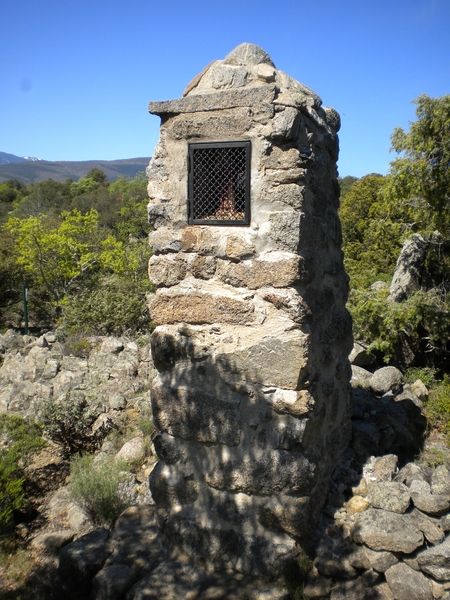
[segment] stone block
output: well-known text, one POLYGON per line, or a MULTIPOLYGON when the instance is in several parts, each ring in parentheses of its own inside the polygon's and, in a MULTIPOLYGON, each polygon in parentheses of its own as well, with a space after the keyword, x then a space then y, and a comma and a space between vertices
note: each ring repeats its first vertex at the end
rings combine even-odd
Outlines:
POLYGON ((294 147, 284 146, 286 147, 273 145, 269 149, 267 155, 263 157, 262 164, 266 169, 283 170, 288 170, 299 166, 300 160, 300 154, 298 149, 294 147))
POLYGON ((250 325, 256 322, 253 303, 225 295, 209 294, 205 291, 193 291, 189 294, 181 290, 177 293, 158 292, 150 297, 149 303, 150 317, 156 325, 162 324, 179 323, 204 324, 222 323, 250 325))
POLYGON ((255 254, 255 249, 254 245, 250 239, 246 236, 236 235, 229 235, 226 240, 225 253, 226 257, 233 259, 245 259, 250 257, 255 254))
MULTIPOLYGON (((172 118, 168 124, 168 132, 171 138, 175 140, 183 140, 187 138, 200 140, 204 139, 208 140, 212 130, 216 131, 221 136, 241 136, 252 127, 252 119, 249 113, 248 109, 235 109, 231 110, 224 110, 216 114, 209 112, 196 112, 195 117, 182 115, 177 116, 172 118)), ((267 120, 271 117, 271 111, 268 109, 267 120)))
POLYGON ((246 287, 250 289, 255 289, 267 286, 272 286, 276 288, 282 288, 287 287, 295 283, 298 278, 300 257, 292 254, 280 252, 271 252, 269 253, 261 254, 259 258, 246 260, 238 263, 222 260, 218 260, 217 270, 217 274, 220 279, 228 284, 239 287, 246 287))
POLYGON ((259 336, 257 329, 253 338, 250 336, 241 343, 239 348, 232 350, 217 353, 217 360, 225 360, 235 372, 240 372, 251 381, 271 386, 287 389, 296 390, 308 374, 309 337, 297 330, 279 331, 273 330, 273 335, 259 336), (287 354, 291 360, 286 361, 287 354))
POLYGON ((314 399, 310 392, 306 390, 292 390, 278 389, 270 390, 265 391, 265 396, 275 412, 282 414, 290 414, 296 417, 300 417, 308 415, 313 408, 315 403, 314 399))
POLYGON ((216 261, 214 257, 196 255, 191 258, 188 263, 188 267, 190 272, 195 278, 202 279, 209 279, 213 277, 215 273, 216 267, 216 261))
POLYGON ((306 494, 310 491, 314 481, 314 465, 307 460, 303 455, 297 452, 278 450, 253 452, 230 455, 228 459, 223 459, 215 468, 205 473, 205 480, 212 488, 248 494, 269 495, 280 492, 302 495, 306 494))
POLYGON ((443 541, 445 536, 444 532, 440 524, 440 520, 428 516, 415 509, 410 514, 413 523, 422 532, 429 543, 434 545, 443 541))
POLYGON ((275 94, 275 89, 273 85, 261 85, 261 86, 242 89, 225 90, 218 93, 211 93, 187 96, 181 99, 158 102, 150 102, 149 107, 149 112, 158 115, 174 115, 184 113, 191 113, 221 110, 232 108, 245 107, 249 107, 260 104, 270 104, 274 98, 275 94))
POLYGON ((201 443, 218 443, 230 445, 235 445, 239 443, 241 432, 241 425, 239 417, 239 408, 240 398, 229 391, 226 397, 226 391, 222 388, 216 397, 213 393, 208 393, 207 388, 202 389, 192 384, 188 387, 177 386, 172 388, 166 385, 154 384, 152 388, 152 407, 154 422, 157 428, 162 431, 186 440, 195 440, 201 443))
POLYGON ((187 473, 158 461, 150 474, 149 483, 152 496, 156 504, 161 508, 172 509, 187 504, 194 503, 198 496, 198 484, 191 473, 187 473))
POLYGON ((150 258, 148 272, 150 281, 157 287, 162 286, 169 287, 177 284, 185 278, 187 271, 186 261, 181 258, 178 254, 168 254, 166 255, 154 255, 150 258))
MULTIPOLYGON (((277 185, 267 186, 263 192, 261 202, 262 206, 274 208, 281 210, 285 207, 291 207, 298 210, 302 208, 304 201, 303 188, 297 182, 301 179, 302 173, 297 171, 294 181, 285 180, 286 176, 282 174, 285 172, 279 172, 280 174, 277 178, 277 185)), ((288 171, 290 174, 292 171, 288 171)))

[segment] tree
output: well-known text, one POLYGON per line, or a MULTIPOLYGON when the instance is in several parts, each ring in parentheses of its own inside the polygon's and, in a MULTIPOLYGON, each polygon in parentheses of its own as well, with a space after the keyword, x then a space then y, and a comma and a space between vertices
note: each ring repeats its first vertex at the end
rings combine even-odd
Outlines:
POLYGON ((387 188, 390 197, 410 206, 421 215, 420 229, 431 230, 436 227, 445 237, 449 237, 450 214, 449 207, 450 181, 450 95, 434 98, 423 95, 415 99, 417 120, 412 123, 408 132, 400 128, 395 129, 392 135, 392 148, 403 155, 391 163, 391 170, 387 188))
POLYGON ((75 210, 70 212, 64 210, 59 218, 50 218, 44 215, 32 216, 22 219, 15 217, 10 217, 4 227, 11 233, 15 241, 15 254, 17 263, 34 282, 45 287, 50 296, 59 302, 63 298, 68 289, 74 281, 93 268, 99 258, 101 235, 98 226, 98 214, 94 209, 83 215, 75 210))
POLYGON ((375 174, 365 176, 353 183, 346 194, 342 196, 340 213, 343 235, 343 247, 345 259, 345 265, 353 287, 367 286, 378 279, 387 280, 391 277, 404 238, 410 230, 410 218, 402 212, 397 203, 388 201, 384 195, 385 183, 385 178, 380 175, 375 174))

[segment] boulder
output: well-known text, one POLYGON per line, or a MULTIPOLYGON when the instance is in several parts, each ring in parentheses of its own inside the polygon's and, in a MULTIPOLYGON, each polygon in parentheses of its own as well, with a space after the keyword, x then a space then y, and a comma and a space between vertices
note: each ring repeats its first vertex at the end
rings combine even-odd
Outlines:
POLYGON ((369 564, 372 569, 378 572, 383 573, 393 565, 398 563, 399 559, 396 555, 391 552, 383 551, 377 551, 366 547, 364 550, 369 564))
POLYGON ((431 488, 432 494, 441 495, 450 497, 450 473, 448 468, 444 465, 440 465, 432 472, 431 484, 431 488))
POLYGON ((338 582, 331 588, 330 600, 362 600, 363 598, 369 600, 377 600, 381 597, 377 593, 375 587, 379 580, 379 575, 373 571, 367 571, 358 578, 347 581, 338 582))
POLYGON ((369 482, 389 482, 393 477, 397 468, 398 458, 395 454, 386 454, 386 455, 373 458, 367 464, 364 468, 364 475, 369 482))
POLYGON ((404 483, 409 487, 414 480, 425 481, 425 476, 420 466, 413 462, 409 462, 401 468, 395 477, 395 480, 399 482, 404 483))
POLYGON ((418 564, 421 570, 425 573, 432 576, 435 580, 447 582, 450 580, 450 535, 445 541, 438 545, 428 548, 417 555, 418 564))
POLYGON ((104 529, 98 529, 87 534, 67 545, 61 550, 58 572, 68 592, 71 593, 75 590, 79 597, 87 597, 91 587, 91 582, 96 573, 100 570, 111 551, 108 545, 109 532, 104 529))
POLYGON ((427 388, 423 382, 419 379, 415 380, 411 385, 412 392, 422 401, 426 400, 428 398, 429 392, 427 388))
POLYGON ((431 583, 423 574, 412 569, 404 563, 399 563, 389 568, 385 573, 386 580, 396 600, 433 600, 433 596, 432 592, 431 583))
POLYGON ((123 460, 131 463, 136 462, 143 460, 145 453, 145 444, 144 440, 142 436, 136 436, 131 439, 124 444, 120 449, 115 456, 116 460, 123 460))
POLYGON ((402 373, 395 367, 391 366, 383 367, 374 372, 369 381, 370 388, 377 394, 384 394, 392 390, 394 391, 399 389, 401 385, 403 377, 402 373))
POLYGON ((41 550, 50 554, 57 554, 61 547, 62 547, 73 540, 75 533, 73 530, 69 529, 62 530, 44 531, 33 538, 31 542, 31 547, 34 549, 41 550))
POLYGON ((359 366, 352 364, 351 368, 352 374, 351 379, 351 383, 353 387, 367 387, 369 381, 372 377, 372 373, 369 371, 359 366))
POLYGON ((366 368, 370 367, 374 364, 375 360, 373 356, 367 351, 367 347, 358 342, 355 342, 352 351, 349 356, 351 364, 359 367, 366 368))
POLYGON ((160 564, 145 578, 139 581, 127 594, 127 600, 173 600, 176 598, 194 598, 200 589, 204 588, 213 580, 197 568, 192 566, 173 561, 165 561, 160 564))
POLYGON ((134 571, 128 566, 120 563, 116 563, 104 567, 98 572, 93 581, 92 588, 92 596, 93 600, 119 600, 123 598, 124 594, 131 586, 134 580, 134 571))
POLYGON ((404 300, 415 291, 420 289, 423 266, 429 244, 420 234, 415 234, 405 242, 399 255, 391 283, 389 293, 389 298, 396 302, 400 302, 404 300))
POLYGON ((348 513, 350 514, 354 514, 362 512, 367 509, 370 505, 368 499, 358 495, 356 495, 349 499, 345 506, 348 513))
POLYGON ((378 508, 398 513, 404 513, 409 506, 411 498, 409 490, 405 484, 392 481, 386 481, 384 482, 374 482, 369 485, 367 499, 374 508, 378 508))
POLYGON ((415 506, 421 511, 431 515, 438 516, 442 515, 447 512, 450 506, 450 498, 446 495, 435 495, 411 491, 411 497, 415 506))
POLYGON ((378 509, 371 508, 357 515, 353 528, 352 535, 354 541, 358 543, 365 544, 370 548, 374 550, 384 550, 394 552, 402 552, 406 554, 412 553, 416 549, 423 544, 423 534, 414 524, 408 515, 403 515, 378 509))
POLYGON ((424 514, 415 508, 410 514, 412 520, 415 526, 422 532, 429 543, 434 545, 443 541, 444 537, 444 532, 438 519, 434 519, 424 514))

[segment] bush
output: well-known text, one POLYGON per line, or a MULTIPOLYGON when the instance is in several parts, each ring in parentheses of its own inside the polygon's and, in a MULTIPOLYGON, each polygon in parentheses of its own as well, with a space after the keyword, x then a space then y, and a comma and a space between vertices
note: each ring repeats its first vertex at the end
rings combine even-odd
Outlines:
POLYGON ((450 379, 447 375, 443 381, 437 384, 430 392, 430 394, 425 406, 425 413, 428 419, 429 427, 440 431, 446 435, 448 444, 450 444, 450 379))
POLYGON ((450 325, 448 299, 443 298, 432 289, 428 292, 418 291, 401 303, 392 302, 388 300, 388 288, 379 290, 365 289, 355 289, 351 291, 349 299, 349 306, 353 319, 355 338, 364 341, 369 344, 369 351, 379 351, 387 363, 393 359, 402 364, 404 355, 403 348, 408 347, 415 358, 429 363, 433 361, 437 365, 446 359, 448 341, 450 334, 450 325))
POLYGON ((21 416, 2 414, 0 418, 0 444, 2 448, 0 452, 0 532, 7 530, 13 523, 14 512, 21 509, 26 504, 26 499, 23 486, 25 481, 22 469, 23 463, 30 454, 45 444, 40 435, 40 429, 36 424, 25 421, 21 416))
POLYGON ((118 276, 109 276, 101 281, 98 286, 93 289, 85 289, 67 297, 63 309, 63 315, 60 326, 69 334, 96 335, 116 335, 131 334, 148 331, 150 326, 150 321, 146 301, 146 294, 149 290, 149 283, 134 282, 118 276))
POLYGON ((67 456, 84 451, 92 451, 98 446, 101 440, 98 436, 93 435, 91 427, 94 421, 96 416, 90 408, 86 400, 67 395, 62 403, 51 398, 44 401, 39 412, 39 417, 45 434, 52 440, 61 446, 65 456, 67 456))
POLYGON ((437 378, 437 371, 435 368, 427 367, 421 368, 409 368, 404 374, 404 379, 405 383, 411 384, 420 379, 424 384, 427 388, 431 388, 436 382, 437 378))
POLYGON ((77 503, 90 513, 94 521, 100 524, 111 525, 123 510, 132 503, 132 497, 126 485, 127 475, 127 464, 123 462, 117 462, 113 458, 97 459, 92 455, 84 455, 74 459, 71 464, 71 478, 70 485, 72 496, 77 503))

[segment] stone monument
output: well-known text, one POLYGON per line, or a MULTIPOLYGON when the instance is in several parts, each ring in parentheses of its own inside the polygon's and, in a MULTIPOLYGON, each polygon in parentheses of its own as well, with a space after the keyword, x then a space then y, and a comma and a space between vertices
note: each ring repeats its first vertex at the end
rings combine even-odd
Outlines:
POLYGON ((340 225, 337 213, 339 193, 337 170, 339 115, 332 108, 324 108, 318 95, 277 68, 264 50, 252 44, 241 44, 224 59, 211 63, 188 85, 182 99, 150 103, 149 111, 161 117, 160 139, 148 168, 151 259, 148 273, 157 290, 150 298, 150 315, 156 327, 152 336, 152 353, 158 375, 152 384, 151 401, 157 435, 154 441, 159 460, 150 477, 151 490, 156 503, 164 542, 213 568, 272 577, 280 574, 281 565, 312 545, 315 524, 327 494, 330 475, 349 437, 349 354, 351 347, 351 322, 345 307, 348 281, 343 268, 340 225))

